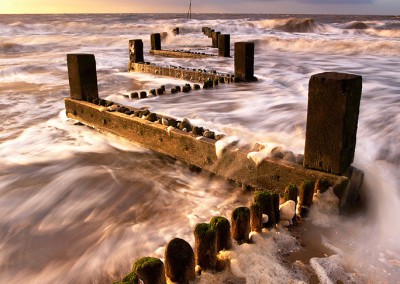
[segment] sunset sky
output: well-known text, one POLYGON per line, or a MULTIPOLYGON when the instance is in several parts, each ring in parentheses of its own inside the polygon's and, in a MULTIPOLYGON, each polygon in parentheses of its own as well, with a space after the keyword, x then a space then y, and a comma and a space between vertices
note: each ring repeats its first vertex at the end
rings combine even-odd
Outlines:
MULTIPOLYGON (((313 14, 317 13, 336 14, 381 14, 400 15, 400 0, 200 0, 192 0, 192 12, 197 13, 287 13, 298 13, 313 14)), ((156 13, 185 13, 189 4, 189 0, 115 0, 111 1, 107 0, 0 0, 0 13, 143 13, 147 12, 156 13)))

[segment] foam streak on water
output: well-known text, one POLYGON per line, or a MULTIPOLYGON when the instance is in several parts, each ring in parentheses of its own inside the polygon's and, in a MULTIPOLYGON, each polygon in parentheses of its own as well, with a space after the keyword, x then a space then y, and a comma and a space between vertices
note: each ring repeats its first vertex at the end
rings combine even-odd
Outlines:
MULTIPOLYGON (((237 247, 226 255, 232 259, 232 271, 237 277, 246 275, 247 283, 286 283, 292 279, 307 281, 306 268, 314 271, 322 282, 374 280, 389 282, 399 279, 400 254, 398 221, 400 217, 400 139, 400 78, 398 70, 400 47, 400 19, 395 17, 363 16, 333 16, 241 15, 199 15, 188 21, 181 15, 0 15, 0 283, 14 282, 35 283, 108 283, 126 274, 135 258, 148 255, 163 257, 163 246, 174 237, 181 237, 193 244, 192 230, 197 222, 206 222, 214 215, 221 214, 228 217, 235 205, 246 205, 249 197, 219 178, 191 172, 184 164, 83 126, 77 126, 65 117, 63 99, 69 95, 66 53, 92 53, 96 56, 100 96, 137 107, 148 107, 160 113, 180 118, 188 117, 193 125, 200 125, 246 142, 280 146, 303 154, 306 118, 308 79, 313 74, 326 71, 355 73, 363 76, 363 90, 358 131, 355 165, 366 172, 364 190, 371 201, 365 216, 344 220, 335 209, 336 199, 330 195, 319 196, 310 218, 315 226, 329 229, 330 233, 312 232, 323 239, 323 244, 332 251, 331 255, 313 257, 309 263, 298 262, 289 269, 278 260, 280 253, 290 253, 300 249, 298 242, 283 230, 254 236, 256 244, 237 247), (232 59, 215 57, 207 60, 193 59, 167 59, 148 55, 150 33, 168 31, 177 26, 181 28, 181 36, 169 35, 162 43, 166 49, 185 49, 215 52, 209 49, 211 41, 201 33, 201 27, 206 26, 231 34, 231 42, 252 40, 256 43, 255 74, 260 80, 254 84, 219 85, 216 90, 206 90, 134 101, 123 97, 135 90, 152 89, 164 84, 168 88, 186 82, 142 74, 126 73, 129 39, 143 38, 146 60, 164 65, 172 65, 232 72, 232 59)), ((206 275, 203 281, 220 281, 219 276, 206 275)))

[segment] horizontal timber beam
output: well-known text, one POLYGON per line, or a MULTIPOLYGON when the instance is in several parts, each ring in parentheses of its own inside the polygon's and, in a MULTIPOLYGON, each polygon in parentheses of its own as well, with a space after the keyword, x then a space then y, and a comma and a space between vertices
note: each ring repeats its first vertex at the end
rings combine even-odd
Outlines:
POLYGON ((226 147, 222 156, 218 158, 216 152, 216 146, 217 140, 211 139, 154 122, 137 117, 130 116, 123 113, 106 111, 103 107, 89 102, 67 98, 65 101, 66 113, 68 117, 77 120, 102 132, 113 134, 152 150, 156 151, 224 177, 252 187, 266 189, 283 194, 285 187, 289 184, 299 185, 306 180, 326 179, 331 185, 344 186, 348 184, 348 178, 341 176, 308 169, 298 164, 275 158, 266 158, 257 165, 253 160, 248 158, 249 151, 230 146, 226 147))

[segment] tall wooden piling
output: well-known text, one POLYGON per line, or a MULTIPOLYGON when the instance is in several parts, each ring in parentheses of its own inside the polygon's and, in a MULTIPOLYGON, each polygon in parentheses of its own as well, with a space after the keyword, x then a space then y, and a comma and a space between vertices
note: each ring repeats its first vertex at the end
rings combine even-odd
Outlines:
POLYGON ((217 252, 216 233, 213 227, 205 223, 201 223, 196 225, 194 230, 195 244, 195 254, 196 264, 200 266, 202 270, 203 269, 215 270, 217 263, 217 252))
POLYGON ((254 42, 235 42, 234 47, 234 69, 235 78, 242 81, 253 81, 254 79, 254 42))
POLYGON ((212 40, 212 48, 218 48, 218 39, 220 38, 218 38, 221 33, 219 32, 212 32, 212 36, 211 34, 212 40))
POLYGON ((151 50, 161 50, 161 37, 160 33, 154 33, 150 35, 151 43, 151 50))
POLYGON ((228 34, 220 34, 218 37, 218 55, 221 56, 226 57, 230 57, 230 35, 228 34))
POLYGON ((310 79, 309 83, 308 106, 304 166, 307 168, 314 169, 336 174, 343 174, 349 167, 353 161, 356 143, 356 137, 362 86, 362 77, 357 75, 329 72, 313 75, 310 79))
POLYGON ((129 49, 130 63, 142 63, 144 62, 143 49, 143 41, 140 39, 132 39, 134 40, 129 40, 129 49))
POLYGON ((231 221, 232 227, 231 226, 232 234, 232 238, 236 240, 239 243, 249 242, 250 224, 250 209, 246 207, 237 207, 232 213, 231 221))
POLYGON ((67 60, 69 81, 71 98, 91 102, 98 97, 98 89, 97 80, 96 65, 95 58, 93 54, 67 54, 67 60))
POLYGON ((173 282, 177 282, 181 284, 187 284, 191 281, 195 281, 195 261, 194 252, 189 243, 184 240, 179 238, 175 238, 168 243, 165 250, 165 273, 168 278, 173 282))

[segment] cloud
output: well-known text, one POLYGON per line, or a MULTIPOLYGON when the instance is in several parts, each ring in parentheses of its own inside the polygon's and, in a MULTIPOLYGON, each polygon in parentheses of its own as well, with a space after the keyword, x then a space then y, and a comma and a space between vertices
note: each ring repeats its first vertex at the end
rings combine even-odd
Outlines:
MULTIPOLYGON (((375 0, 289 0, 289 1, 301 3, 310 4, 358 4, 370 4, 375 2, 375 0)), ((252 0, 249 2, 281 2, 283 1, 277 0, 252 0)), ((246 2, 246 0, 234 0, 234 2, 246 2)))
POLYGON ((302 3, 319 4, 369 4, 375 2, 372 0, 295 0, 302 3))

